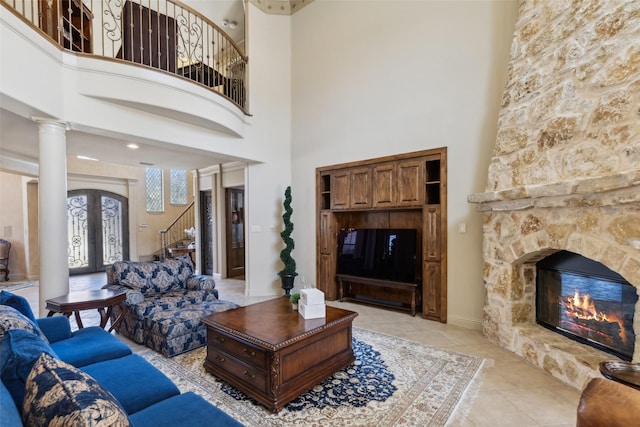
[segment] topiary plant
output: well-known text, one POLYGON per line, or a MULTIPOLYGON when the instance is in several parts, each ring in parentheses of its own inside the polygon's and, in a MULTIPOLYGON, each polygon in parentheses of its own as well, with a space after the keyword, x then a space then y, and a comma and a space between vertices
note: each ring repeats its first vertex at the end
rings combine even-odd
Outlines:
POLYGON ((297 293, 297 292, 290 295, 290 302, 293 304, 298 304, 301 295, 299 294, 301 293, 297 293))
POLYGON ((284 211, 282 217, 284 225, 284 229, 280 234, 286 247, 280 251, 280 257, 285 267, 280 271, 279 275, 296 275, 296 263, 291 254, 291 253, 295 246, 294 241, 291 236, 294 226, 291 220, 293 210, 291 207, 292 196, 291 195, 291 188, 289 185, 284 192, 285 198, 283 203, 284 211))

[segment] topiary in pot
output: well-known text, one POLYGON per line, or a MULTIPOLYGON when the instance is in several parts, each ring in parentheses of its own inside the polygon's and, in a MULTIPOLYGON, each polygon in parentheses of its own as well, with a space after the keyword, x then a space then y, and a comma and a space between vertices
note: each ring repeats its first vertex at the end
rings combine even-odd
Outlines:
POLYGON ((291 195, 291 188, 289 185, 285 191, 284 196, 285 196, 283 204, 284 212, 282 216, 284 228, 280 235, 282 238, 285 246, 280 253, 280 258, 284 265, 284 268, 278 273, 281 278, 281 285, 284 290, 286 295, 289 296, 290 292, 294 285, 295 276, 297 276, 296 267, 296 263, 291 254, 291 253, 295 246, 294 241, 291 236, 294 227, 291 218, 293 211, 291 207, 292 196, 291 195))

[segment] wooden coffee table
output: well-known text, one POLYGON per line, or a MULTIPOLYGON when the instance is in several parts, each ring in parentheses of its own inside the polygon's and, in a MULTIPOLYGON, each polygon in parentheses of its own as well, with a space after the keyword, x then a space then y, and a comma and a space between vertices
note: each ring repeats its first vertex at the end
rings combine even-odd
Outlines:
POLYGON ((92 291, 77 291, 58 297, 46 300, 46 308, 49 310, 48 317, 52 316, 56 313, 62 313, 68 317, 73 313, 75 314, 76 323, 80 329, 84 328, 79 312, 83 310, 97 309, 100 315, 100 327, 105 328, 112 312, 113 306, 118 305, 120 308, 120 315, 112 324, 108 331, 111 332, 122 320, 124 315, 126 294, 124 291, 100 290, 94 290, 92 291))
POLYGON ((352 346, 352 321, 359 314, 355 312, 327 306, 325 318, 306 320, 292 309, 288 297, 281 297, 260 303, 206 316, 201 319, 207 328, 207 354, 204 366, 206 371, 226 381, 265 406, 273 412, 278 412, 284 405, 354 361, 352 346))

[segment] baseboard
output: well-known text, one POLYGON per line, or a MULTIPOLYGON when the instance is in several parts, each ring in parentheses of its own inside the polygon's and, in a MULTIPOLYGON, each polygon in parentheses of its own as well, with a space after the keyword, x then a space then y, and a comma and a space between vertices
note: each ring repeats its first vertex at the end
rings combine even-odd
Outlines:
MULTIPOLYGON (((34 280, 30 278, 25 274, 9 272, 9 280, 12 282, 16 282, 27 281, 34 280)), ((0 273, 0 283, 5 283, 4 280, 4 272, 0 273)))
POLYGON ((447 321, 448 324, 461 327, 468 329, 477 330, 482 331, 482 321, 478 319, 474 319, 458 316, 453 316, 449 315, 447 321))

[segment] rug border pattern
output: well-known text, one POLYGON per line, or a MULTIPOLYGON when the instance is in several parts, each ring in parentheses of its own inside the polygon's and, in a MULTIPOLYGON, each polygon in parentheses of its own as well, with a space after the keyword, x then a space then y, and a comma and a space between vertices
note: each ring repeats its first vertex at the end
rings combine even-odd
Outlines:
POLYGON ((219 390, 221 382, 210 375, 202 375, 203 367, 195 365, 198 355, 197 350, 169 359, 149 349, 142 350, 138 353, 176 382, 181 392, 194 391, 247 426, 265 427, 293 425, 300 426, 340 425, 356 426, 375 425, 380 427, 403 426, 445 426, 451 419, 463 400, 470 400, 465 394, 476 381, 486 359, 426 345, 402 338, 357 327, 353 327, 353 334, 356 338, 369 344, 385 358, 395 359, 387 363, 395 375, 399 390, 385 402, 370 401, 364 408, 346 407, 326 407, 322 409, 313 408, 303 411, 289 411, 285 408, 277 414, 273 414, 257 403, 247 405, 248 400, 238 400, 219 390), (394 360, 407 360, 413 358, 406 366, 394 365, 394 360), (391 352, 401 352, 396 356, 392 356, 391 352), (451 374, 455 368, 455 379, 451 374), (435 398, 441 399, 434 405, 435 398), (195 368, 188 366, 191 362, 195 368))

